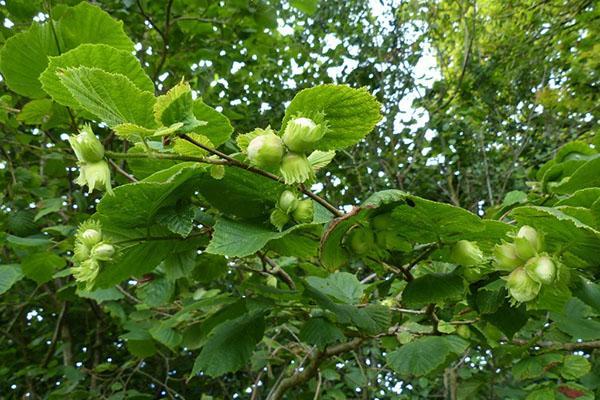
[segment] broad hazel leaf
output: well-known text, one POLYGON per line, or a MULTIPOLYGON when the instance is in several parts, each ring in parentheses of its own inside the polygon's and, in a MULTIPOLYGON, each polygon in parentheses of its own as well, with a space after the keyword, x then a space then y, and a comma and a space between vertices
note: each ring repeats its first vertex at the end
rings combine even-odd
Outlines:
POLYGON ((360 224, 373 230, 376 236, 381 231, 395 232, 396 246, 401 242, 416 244, 424 244, 441 241, 451 243, 462 239, 476 241, 483 251, 489 251, 513 228, 508 224, 497 221, 483 220, 478 216, 464 209, 447 204, 428 200, 397 190, 385 190, 374 194, 361 205, 329 225, 321 241, 320 256, 322 264, 331 271, 346 265, 351 255, 345 245, 346 233, 353 227, 360 224), (379 222, 383 222, 384 227, 379 227, 379 222))
POLYGON ((314 14, 317 10, 318 8, 318 4, 319 0, 291 0, 289 5, 291 5, 309 16, 314 14))
POLYGON ((257 343, 262 339, 265 329, 265 323, 262 312, 258 312, 244 315, 238 318, 226 321, 216 327, 211 333, 195 362, 191 374, 192 376, 200 372, 212 377, 217 377, 229 372, 234 372, 240 369, 248 362, 257 343))
POLYGON ((444 366, 453 358, 466 350, 468 346, 468 342, 456 336, 431 336, 421 338, 402 346, 398 349, 390 353, 387 358, 388 363, 393 370, 398 373, 400 378, 404 378, 414 376, 418 377, 426 375, 444 366))
POLYGON ((156 100, 152 93, 140 89, 124 75, 107 72, 97 68, 77 67, 59 71, 59 79, 82 108, 94 115, 111 127, 128 122, 148 128, 157 127, 152 114, 152 109, 156 100))
POLYGON ((550 316, 560 330, 572 336, 574 340, 595 340, 600 339, 600 322, 594 319, 590 319, 590 308, 577 298, 572 298, 566 305, 562 313, 551 312, 550 316))
POLYGON ((323 138, 319 140, 316 147, 320 150, 332 150, 341 149, 356 144, 369 133, 381 119, 380 109, 381 105, 365 88, 356 89, 343 85, 326 84, 300 91, 289 104, 282 123, 281 132, 285 131, 287 124, 291 119, 299 116, 316 119, 323 119, 327 126, 327 131, 323 138))
POLYGON ((53 107, 52 100, 48 99, 36 99, 31 101, 24 105, 20 112, 17 116, 17 120, 30 125, 37 125, 42 124, 48 120, 52 116, 53 107))
POLYGON ((560 373, 562 377, 568 380, 576 380, 580 378, 590 372, 591 368, 591 364, 587 359, 582 356, 578 355, 565 355, 563 366, 561 368, 560 373))
POLYGON ((189 84, 185 82, 181 82, 172 88, 164 95, 158 97, 153 109, 155 120, 159 125, 168 126, 177 123, 184 123, 179 130, 185 133, 191 132, 202 126, 207 125, 207 121, 201 121, 196 118, 193 111, 193 102, 191 90, 189 84))
POLYGON ((51 21, 41 25, 34 22, 27 31, 18 33, 8 39, 0 52, 0 69, 9 89, 21 95, 31 98, 45 97, 45 93, 38 79, 40 75, 46 68, 48 64, 48 56, 58 56, 59 52, 50 23, 56 23, 51 21))
POLYGON ((54 272, 62 268, 66 265, 66 261, 56 254, 49 252, 38 252, 30 255, 23 259, 21 265, 22 271, 25 276, 40 284, 47 282, 52 278, 54 272))
POLYGON ((2 294, 9 290, 14 284, 23 278, 23 273, 20 265, 16 264, 7 264, 3 265, 0 265, 0 294, 2 294))
POLYGON ((309 319, 302 327, 299 333, 299 338, 303 341, 311 345, 315 345, 320 349, 324 349, 327 345, 344 340, 344 335, 340 329, 326 319, 317 317, 309 319))
POLYGON ((157 341, 173 350, 181 343, 182 339, 182 335, 176 331, 172 328, 163 323, 156 323, 149 331, 152 337, 157 341))
POLYGON ((312 223, 294 225, 280 232, 274 230, 272 226, 259 224, 246 221, 235 220, 223 217, 219 218, 214 226, 214 232, 211 241, 206 249, 208 253, 230 256, 244 257, 255 253, 260 250, 271 241, 282 238, 290 233, 302 228, 308 227, 312 225, 321 225, 329 221, 331 217, 326 209, 314 202, 315 213, 312 223))
POLYGON ((250 220, 268 221, 269 214, 275 205, 276 200, 285 188, 283 184, 276 182, 242 169, 236 168, 229 168, 222 180, 216 180, 207 175, 202 178, 200 193, 212 206, 225 214, 250 220))
POLYGON ((178 200, 192 194, 197 186, 197 179, 206 171, 206 167, 197 163, 180 163, 166 170, 160 171, 139 182, 123 185, 116 188, 113 196, 104 196, 97 207, 97 214, 107 225, 132 228, 139 227, 149 227, 155 223, 155 217, 160 209, 175 205, 178 200))
POLYGON ((83 43, 103 43, 122 50, 132 51, 134 44, 126 34, 123 28, 123 21, 117 20, 113 18, 99 7, 86 2, 82 2, 77 5, 66 10, 61 17, 59 29, 60 35, 64 44, 63 52, 74 48, 83 43))
POLYGON ((228 118, 213 108, 207 105, 200 99, 195 99, 193 106, 193 113, 198 120, 205 121, 208 123, 204 126, 200 127, 197 132, 205 136, 217 147, 229 140, 233 131, 233 128, 228 118))
POLYGON ((351 304, 357 304, 360 300, 363 294, 364 289, 366 285, 361 284, 354 274, 346 272, 337 272, 325 278, 310 276, 306 278, 307 282, 316 289, 340 302, 351 304))
POLYGON ((97 288, 109 288, 123 281, 133 277, 141 277, 143 274, 151 272, 158 264, 164 260, 171 250, 173 246, 173 241, 165 240, 156 240, 142 241, 146 238, 141 237, 139 242, 133 242, 133 244, 120 250, 114 261, 106 264, 101 269, 93 285, 97 288))
POLYGON ((101 69, 107 72, 120 74, 127 77, 138 89, 152 93, 154 89, 152 81, 145 73, 136 57, 132 55, 130 51, 120 50, 105 44, 83 44, 57 57, 50 57, 49 65, 40 77, 44 91, 50 95, 57 103, 74 108, 79 108, 79 103, 73 97, 69 91, 61 82, 57 72, 62 69, 81 66, 101 69))
POLYGON ((582 189, 596 187, 600 187, 600 174, 597 172, 600 171, 600 155, 596 155, 594 158, 584 163, 575 170, 570 177, 566 178, 558 184, 551 187, 550 190, 555 193, 560 194, 569 194, 582 189))
POLYGON ((9 88, 19 94, 32 98, 38 98, 46 96, 39 78, 48 65, 48 56, 57 56, 84 43, 102 43, 122 50, 133 51, 133 42, 128 38, 123 29, 123 22, 114 19, 98 7, 86 2, 82 2, 75 7, 67 8, 58 22, 51 20, 43 24, 33 23, 28 30, 17 34, 7 40, 0 53, 0 68, 9 88))
POLYGON ((402 294, 403 301, 413 306, 422 306, 431 303, 452 302, 460 299, 463 295, 465 291, 462 276, 453 273, 447 274, 436 274, 432 273, 424 275, 409 282, 402 294))
POLYGON ((594 204, 600 200, 600 187, 593 187, 591 188, 587 188, 575 191, 572 195, 562 199, 555 204, 555 206, 570 206, 579 207, 592 208, 594 204))

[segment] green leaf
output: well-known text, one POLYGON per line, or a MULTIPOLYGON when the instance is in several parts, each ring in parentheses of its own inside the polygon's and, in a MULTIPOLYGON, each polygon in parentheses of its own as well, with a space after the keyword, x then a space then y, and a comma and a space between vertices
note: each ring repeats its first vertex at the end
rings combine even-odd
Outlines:
MULTIPOLYGON (((518 307, 512 307, 505 297, 503 303, 494 313, 484 315, 481 317, 502 331, 507 337, 512 338, 516 332, 518 332, 527 322, 529 318, 527 314, 525 304, 518 307)), ((505 291, 500 291, 501 294, 505 294, 505 291)))
POLYGON ((25 123, 31 125, 40 125, 48 121, 52 115, 53 107, 52 100, 48 99, 36 99, 25 104, 17 116, 17 120, 25 123))
MULTIPOLYGON (((192 156, 201 157, 206 155, 207 151, 196 145, 182 138, 175 138, 174 142, 173 151, 178 154, 186 156, 192 156)), ((196 142, 197 142, 208 147, 214 147, 213 145, 207 137, 203 135, 195 133, 189 133, 188 136, 196 142)))
POLYGON ((409 282, 402 294, 403 301, 410 305, 419 306, 431 303, 436 303, 451 302, 460 299, 464 293, 463 279, 458 274, 438 274, 430 273, 415 279, 409 282))
POLYGON ((149 331, 150 334, 155 340, 171 349, 175 349, 182 341, 182 335, 176 331, 172 328, 163 323, 160 323, 153 326, 149 331))
POLYGON ((229 168, 222 180, 216 180, 207 175, 201 178, 201 184, 200 193, 211 205, 224 214, 249 219, 268 221, 268 217, 280 194, 285 188, 283 184, 269 180, 248 171, 236 168, 229 168))
POLYGON ((217 377, 229 372, 235 372, 244 366, 249 360, 256 345, 263 337, 265 326, 263 315, 261 312, 258 313, 247 314, 235 319, 227 321, 217 326, 211 333, 195 362, 191 375, 194 375, 200 372, 212 377, 217 377))
POLYGON ((381 118, 380 109, 381 105, 365 88, 355 89, 342 85, 325 84, 300 91, 291 102, 286 111, 282 124, 281 133, 285 130, 287 123, 290 119, 299 115, 311 118, 323 115, 328 127, 328 131, 318 143, 318 150, 336 150, 355 144, 371 132, 381 118))
POLYGON ((344 340, 343 332, 333 324, 325 319, 321 318, 311 318, 303 325, 299 333, 299 338, 303 341, 311 345, 317 346, 320 349, 324 349, 327 345, 344 340))
POLYGON ((433 336, 418 339, 402 346, 388 355, 387 359, 388 363, 391 367, 401 378, 413 376, 423 376, 445 365, 452 356, 464 352, 468 346, 468 342, 457 337, 453 337, 433 336))
POLYGON ((44 246, 50 244, 51 242, 48 238, 30 237, 20 237, 12 235, 6 235, 6 239, 8 243, 13 245, 16 247, 33 247, 44 246))
POLYGON ((451 243, 462 239, 476 241, 483 250, 490 250, 513 229, 510 225, 497 221, 483 220, 476 215, 464 209, 447 204, 431 201, 397 190, 384 190, 376 193, 363 202, 360 208, 356 208, 350 213, 341 218, 336 219, 327 229, 321 241, 320 258, 323 265, 330 270, 335 270, 349 261, 349 255, 344 247, 343 241, 348 230, 356 224, 364 224, 374 216, 385 213, 389 216, 389 229, 398 232, 399 237, 415 244, 423 244, 441 241, 451 243))
POLYGON ((156 353, 156 347, 154 341, 150 340, 127 340, 126 344, 129 352, 133 355, 140 358, 145 358, 150 357, 156 353))
POLYGON ((214 226, 214 231, 211 241, 206 249, 208 253, 241 257, 250 255, 261 249, 269 242, 276 239, 279 239, 296 230, 307 226, 325 224, 330 218, 328 212, 316 203, 314 203, 315 215, 312 223, 304 224, 298 224, 280 232, 274 231, 272 227, 267 227, 253 223, 225 218, 223 217, 219 218, 214 226))
POLYGON ((309 16, 314 14, 317 11, 318 5, 319 0, 291 0, 289 5, 291 5, 309 16))
POLYGON ((525 400, 554 400, 555 398, 554 388, 548 387, 544 388, 538 389, 528 394, 525 400))
POLYGON ((204 121, 208 124, 198 129, 198 132, 207 137, 214 146, 217 147, 229 140, 233 131, 233 128, 228 118, 213 108, 207 105, 200 99, 195 99, 193 106, 193 113, 198 120, 204 121))
POLYGON ((52 277, 55 271, 62 268, 66 265, 66 261, 56 254, 49 252, 41 252, 39 253, 31 254, 22 260, 21 267, 24 275, 40 284, 44 283, 52 279, 52 277))
POLYGON ((591 368, 591 364, 587 359, 582 356, 576 355, 568 355, 564 357, 564 362, 560 370, 560 373, 562 377, 568 380, 576 380, 580 378, 590 372, 591 368))
POLYGON ((167 226, 170 231, 186 238, 192 232, 195 213, 194 207, 187 205, 182 206, 168 207, 159 214, 157 221, 167 226))
POLYGON ((68 107, 79 108, 79 102, 75 100, 67 88, 61 82, 58 74, 60 70, 76 67, 82 67, 98 68, 109 73, 116 73, 127 77, 138 89, 152 93, 154 89, 153 83, 144 71, 136 57, 132 55, 130 51, 120 50, 105 44, 84 44, 57 57, 50 57, 49 65, 40 77, 43 89, 57 102, 68 107))
POLYGON ((172 242, 167 240, 152 240, 145 242, 139 243, 122 250, 116 258, 114 262, 109 263, 102 267, 98 276, 95 282, 95 286, 99 288, 107 288, 119 283, 131 277, 138 277, 153 270, 159 263, 165 259, 172 247, 172 242))
POLYGON ((125 295, 112 286, 111 288, 101 289, 90 291, 78 289, 77 294, 81 297, 94 300, 98 303, 109 301, 114 301, 123 299, 125 295))
POLYGON ((207 121, 201 121, 196 118, 193 111, 193 102, 191 88, 187 82, 181 82, 172 88, 164 95, 158 97, 154 105, 153 110, 155 119, 158 124, 164 126, 169 126, 176 123, 183 123, 180 129, 181 132, 188 133, 195 131, 200 127, 206 125, 207 121))
POLYGON ((21 266, 17 264, 5 264, 0 266, 0 295, 8 291, 16 282, 20 281, 23 277, 21 266))
POLYGON ((560 330, 572 336, 574 340, 580 339, 583 340, 595 340, 600 339, 600 322, 588 318, 588 311, 589 307, 587 306, 577 298, 572 298, 567 304, 564 311, 561 313, 551 312, 550 316, 560 330))
POLYGON ((600 285, 597 284, 582 278, 576 280, 574 289, 573 294, 585 303, 595 309, 595 311, 600 313, 600 285))
POLYGON ((357 304, 360 300, 363 294, 364 288, 367 286, 360 283, 356 276, 347 272, 337 272, 325 278, 321 278, 314 276, 310 276, 306 278, 307 282, 316 289, 340 302, 348 304, 357 304))
POLYGON ((571 195, 557 202, 554 206, 561 206, 565 205, 570 206, 591 208, 596 201, 600 198, 600 187, 593 187, 579 190, 575 192, 571 195))
POLYGON ((103 221, 110 225, 116 225, 122 227, 148 227, 154 223, 154 218, 159 210, 175 205, 178 200, 192 194, 196 186, 196 181, 205 170, 205 166, 195 163, 180 163, 166 170, 161 171, 139 182, 120 186, 114 189, 114 196, 104 196, 97 207, 97 212, 103 221))
POLYGON ((48 63, 47 56, 55 56, 59 54, 56 41, 53 35, 50 24, 55 22, 49 22, 42 25, 35 23, 26 31, 18 33, 8 39, 0 52, 0 69, 8 87, 13 91, 21 95, 31 98, 37 98, 44 97, 45 94, 38 79, 40 75, 45 69, 48 63))
POLYGON ((63 198, 53 198, 51 199, 46 199, 42 202, 40 210, 35 214, 34 221, 38 220, 44 216, 58 211, 63 207, 63 198))
POLYGON ((554 193, 563 194, 569 194, 582 189, 596 187, 600 187, 600 174, 597 173, 600 169, 600 156, 596 156, 595 158, 588 161, 582 165, 569 177, 564 180, 559 184, 550 188, 554 193))
POLYGON ((547 353, 537 356, 527 357, 515 364, 512 369, 512 373, 517 380, 535 379, 540 377, 556 365, 561 363, 563 360, 563 356, 555 353, 547 353))
POLYGON ((593 266, 597 265, 597 254, 600 254, 600 232, 559 210, 550 207, 528 206, 515 208, 510 214, 521 224, 527 224, 543 232, 547 251, 551 253, 557 252, 562 252, 563 256, 563 260, 569 267, 571 262, 585 261, 583 265, 574 265, 578 267, 593 266), (575 255, 576 259, 568 258, 575 255))
POLYGON ((164 305, 170 300, 174 293, 175 287, 174 283, 164 277, 160 277, 150 282, 146 283, 137 290, 138 297, 146 304, 152 307, 158 307, 164 305))
POLYGON ((59 79, 82 108, 99 118, 111 127, 128 122, 148 128, 152 128, 156 126, 152 113, 152 109, 156 99, 151 92, 141 90, 130 80, 124 75, 107 72, 97 68, 77 67, 64 69, 58 72, 59 79))
POLYGON ((43 24, 33 23, 28 30, 17 34, 8 39, 0 52, 0 69, 10 89, 21 95, 32 98, 39 98, 45 96, 39 77, 48 65, 48 56, 57 56, 61 53, 73 49, 83 43, 103 43, 113 47, 127 51, 133 50, 133 42, 128 38, 123 29, 123 22, 114 19, 98 7, 82 1, 79 5, 66 9, 58 22, 51 20, 43 24))
POLYGON ((74 7, 67 9, 61 17, 60 22, 60 35, 64 46, 63 51, 72 49, 83 43, 103 43, 122 50, 133 51, 133 43, 126 34, 123 28, 123 21, 117 20, 113 18, 107 13, 97 6, 86 2, 82 2, 74 7))

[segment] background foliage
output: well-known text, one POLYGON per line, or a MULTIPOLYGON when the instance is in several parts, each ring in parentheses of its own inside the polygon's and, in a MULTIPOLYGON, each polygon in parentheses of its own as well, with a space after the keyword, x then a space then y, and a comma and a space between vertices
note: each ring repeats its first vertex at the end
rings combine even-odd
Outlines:
MULTIPOLYGON (((600 12, 595 1, 285 1, 119 0, 98 2, 9 0, 1 2, 2 28, 0 119, 1 250, 0 257, 0 398, 280 398, 524 398, 593 398, 600 390, 598 367, 600 289, 597 285, 600 219, 598 150, 600 12), (260 176, 228 167, 221 181, 208 176, 204 166, 165 159, 119 159, 116 154, 144 152, 114 133, 123 121, 156 130, 157 123, 145 107, 185 78, 193 90, 195 117, 208 123, 205 134, 225 154, 237 152, 235 137, 258 127, 279 129, 295 93, 322 83, 342 83, 365 88, 381 102, 382 121, 356 145, 339 150, 332 164, 320 171, 312 190, 347 214, 332 224, 326 210, 318 208, 314 223, 279 232, 262 224, 282 187, 260 176), (498 272, 490 269, 473 278, 449 256, 451 245, 461 239, 477 241, 487 258, 516 226, 530 224, 545 235, 547 249, 565 264, 564 279, 529 303, 511 307, 498 272), (73 237, 77 226, 95 212, 111 237, 123 247, 123 257, 103 268, 93 291, 77 285, 70 274, 73 237), (110 152, 115 197, 89 194, 73 183, 78 167, 66 138, 88 121, 110 152), (346 230, 389 211, 392 230, 404 233, 400 251, 358 258, 344 250, 346 230), (120 73, 131 81, 103 78, 120 73)), ((155 151, 170 143, 154 141, 155 151)))

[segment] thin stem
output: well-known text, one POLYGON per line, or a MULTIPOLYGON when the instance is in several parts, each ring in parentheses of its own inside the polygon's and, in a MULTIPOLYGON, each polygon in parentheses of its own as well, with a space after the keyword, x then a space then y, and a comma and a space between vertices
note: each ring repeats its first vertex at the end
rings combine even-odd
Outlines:
POLYGON ((109 163, 114 167, 116 171, 132 182, 138 182, 138 180, 132 175, 128 173, 124 170, 116 163, 111 159, 108 159, 109 163))
POLYGON ((170 153, 159 153, 155 152, 147 153, 123 153, 110 151, 106 151, 105 154, 109 157, 117 159, 164 159, 168 160, 189 161, 209 164, 226 165, 229 163, 227 161, 210 159, 210 158, 192 156, 188 156, 170 153))
MULTIPOLYGON (((216 155, 223 159, 228 161, 230 166, 233 166, 238 168, 247 170, 275 181, 283 183, 283 180, 278 176, 271 173, 242 162, 226 154, 205 145, 184 134, 183 133, 180 137, 189 142, 207 151, 212 154, 216 155)), ((303 184, 299 184, 299 190, 306 195, 324 207, 336 217, 342 217, 343 213, 339 211, 336 207, 329 203, 324 199, 308 190, 303 184)))

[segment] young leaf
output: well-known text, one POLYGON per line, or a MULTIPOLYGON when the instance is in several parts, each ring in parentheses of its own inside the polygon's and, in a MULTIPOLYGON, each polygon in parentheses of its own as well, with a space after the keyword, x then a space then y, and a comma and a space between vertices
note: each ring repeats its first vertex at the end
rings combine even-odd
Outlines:
POLYGON ((199 128, 198 132, 204 135, 212 142, 215 147, 217 147, 226 142, 231 136, 233 129, 229 120, 226 116, 217 111, 213 108, 207 105, 200 99, 195 99, 193 106, 193 113, 198 120, 207 121, 206 125, 199 128))
POLYGON ((81 107, 99 118, 109 126, 113 126, 128 122, 152 129, 156 124, 152 116, 152 108, 156 100, 152 93, 140 90, 124 75, 110 73, 97 68, 77 67, 59 71, 59 77, 61 82, 68 90, 81 107))
POLYGON ((234 372, 240 369, 247 363, 251 356, 256 344, 262 339, 265 328, 265 323, 262 312, 247 314, 235 319, 227 321, 217 326, 211 333, 195 362, 191 374, 192 376, 200 372, 212 377, 217 377, 229 372, 234 372))
POLYGON ((120 50, 105 44, 83 44, 57 57, 51 57, 47 68, 40 76, 42 87, 55 101, 63 105, 74 108, 79 108, 79 102, 75 100, 67 88, 61 83, 58 72, 67 68, 82 67, 98 68, 110 73, 117 73, 127 77, 138 89, 152 93, 154 89, 153 83, 144 71, 136 57, 132 55, 130 51, 120 50))
POLYGON ((414 376, 423 376, 439 368, 448 361, 449 356, 459 354, 465 351, 468 346, 467 342, 457 337, 453 337, 431 336, 418 339, 412 342, 406 344, 389 354, 387 359, 389 364, 396 373, 402 378, 414 376))
POLYGON ((181 82, 172 88, 164 95, 158 97, 154 105, 153 110, 155 119, 158 124, 164 126, 169 126, 178 123, 183 124, 179 130, 185 133, 189 133, 196 130, 200 127, 207 125, 207 121, 201 121, 196 118, 193 111, 193 102, 190 85, 186 82, 181 82))
POLYGON ((332 150, 341 149, 355 144, 372 131, 381 118, 380 109, 381 105, 365 88, 355 89, 342 85, 325 84, 300 91, 291 102, 287 109, 282 124, 281 132, 284 132, 289 120, 299 115, 313 119, 317 115, 323 115, 328 128, 326 134, 318 143, 317 148, 321 150, 332 150))

